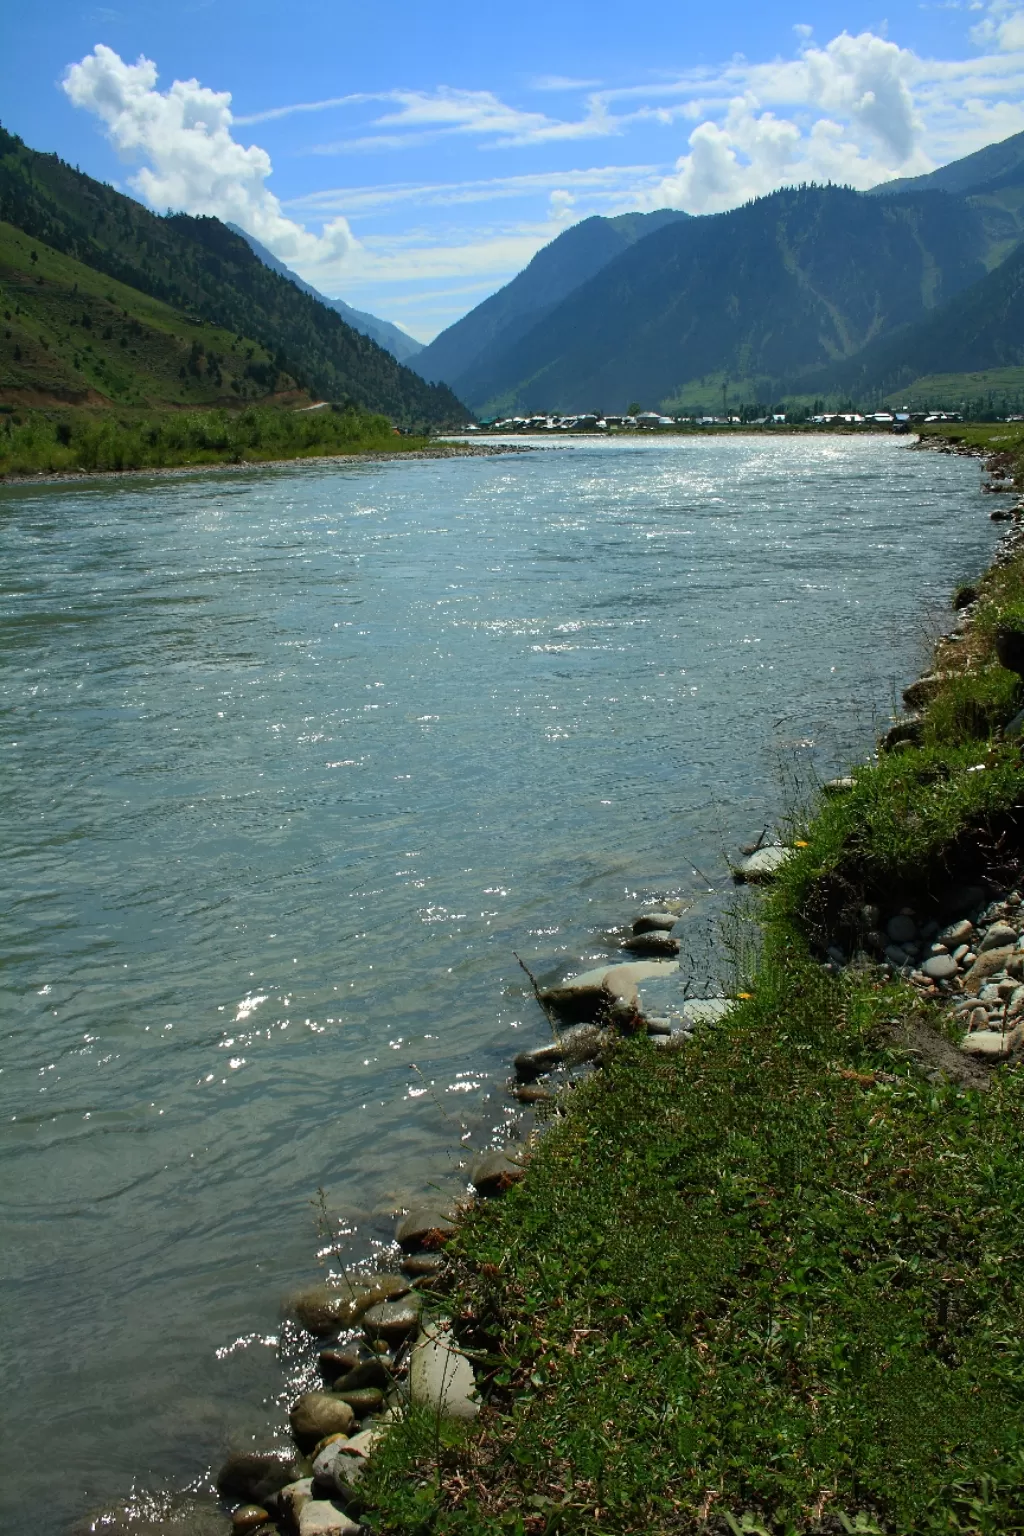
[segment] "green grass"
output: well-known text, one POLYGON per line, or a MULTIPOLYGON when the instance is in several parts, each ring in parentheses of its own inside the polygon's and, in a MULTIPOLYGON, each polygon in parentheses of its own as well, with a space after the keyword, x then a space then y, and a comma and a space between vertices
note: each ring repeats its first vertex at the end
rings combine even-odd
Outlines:
POLYGON ((1006 367, 967 373, 922 376, 886 397, 886 405, 898 409, 905 406, 913 410, 959 410, 966 404, 974 406, 990 397, 1010 411, 1020 410, 1024 395, 1024 367, 1006 367))
POLYGON ((65 471, 115 471, 195 465, 248 462, 373 451, 411 451, 423 447, 427 439, 395 436, 387 418, 353 410, 306 413, 283 408, 249 407, 242 410, 140 412, 71 410, 0 413, 0 476, 65 471))
POLYGON ((939 664, 952 675, 931 707, 921 748, 886 754, 858 771, 856 788, 793 820, 802 849, 759 906, 761 957, 730 1020, 676 1052, 623 1040, 606 1066, 570 1094, 534 1153, 527 1179, 502 1199, 473 1208, 456 1234, 448 1304, 485 1385, 486 1409, 468 1431, 415 1414, 394 1429, 369 1474, 376 1531, 542 1536, 664 1536, 693 1532, 1024 1533, 1024 1070, 1009 1066, 961 1082, 921 1071, 919 1053, 941 1061, 951 1029, 935 1006, 875 972, 828 973, 813 957, 822 938, 857 923, 856 905, 880 897, 889 911, 907 895, 923 906, 980 867, 1011 878, 1021 868, 1024 785, 1020 748, 999 735, 1017 700, 1017 683, 992 658, 994 623, 1024 606, 1024 561, 985 577, 980 618, 970 641, 940 651, 939 664))

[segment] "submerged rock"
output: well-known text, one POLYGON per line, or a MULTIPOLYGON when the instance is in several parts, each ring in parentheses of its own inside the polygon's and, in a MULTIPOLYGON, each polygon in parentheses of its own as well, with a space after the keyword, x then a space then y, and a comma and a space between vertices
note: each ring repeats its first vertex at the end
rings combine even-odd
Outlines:
POLYGON ((635 1000, 637 985, 645 978, 678 970, 678 963, 654 960, 621 963, 592 969, 541 992, 541 1001, 545 1006, 576 1017, 592 1019, 606 1007, 609 995, 627 1001, 635 1000))
POLYGON ((400 1300, 382 1303, 370 1309, 362 1318, 362 1326, 369 1335, 391 1340, 401 1340, 417 1328, 424 1298, 418 1293, 412 1293, 400 1300))
POLYGON ((679 939, 664 931, 653 930, 634 934, 623 942, 622 948, 632 953, 660 956, 677 956, 681 947, 679 939))
POLYGON ((308 1288, 290 1298, 289 1307, 303 1327, 319 1338, 356 1324, 363 1312, 376 1303, 402 1294, 410 1288, 405 1277, 394 1275, 369 1275, 362 1272, 342 1277, 336 1284, 323 1284, 308 1288))
POLYGON ((580 1025, 561 1034, 557 1040, 516 1055, 513 1064, 518 1078, 530 1080, 561 1065, 580 1065, 595 1058, 607 1042, 606 1032, 592 1025, 580 1025))
POLYGON ((301 1476, 301 1468, 292 1451, 281 1449, 266 1451, 242 1451, 229 1456, 217 1474, 216 1483, 218 1491, 225 1499, 258 1505, 301 1476))
POLYGON ((412 1278, 435 1275, 443 1268, 445 1261, 443 1255, 436 1252, 425 1251, 408 1255, 402 1262, 402 1270, 412 1278))
POLYGON ((678 914, 665 911, 650 911, 642 914, 635 919, 632 925, 632 934, 639 935, 650 932, 661 931, 667 932, 676 926, 678 919, 678 914))

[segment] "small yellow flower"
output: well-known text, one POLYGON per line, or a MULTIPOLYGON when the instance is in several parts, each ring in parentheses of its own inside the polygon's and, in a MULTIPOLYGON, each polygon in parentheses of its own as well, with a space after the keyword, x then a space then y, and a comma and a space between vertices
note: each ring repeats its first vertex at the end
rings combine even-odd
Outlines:
POLYGON ((802 840, 796 840, 793 845, 797 848, 807 848, 810 844, 806 841, 802 840))
POLYGON ((754 995, 748 992, 739 992, 736 997, 740 1000, 751 1000, 754 995))

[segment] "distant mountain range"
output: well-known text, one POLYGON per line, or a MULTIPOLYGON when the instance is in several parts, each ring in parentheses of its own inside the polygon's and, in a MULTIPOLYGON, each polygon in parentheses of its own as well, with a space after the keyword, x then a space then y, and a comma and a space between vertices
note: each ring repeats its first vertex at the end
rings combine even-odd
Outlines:
POLYGON ((882 395, 925 370, 934 371, 944 345, 970 369, 1006 366, 999 358, 1017 358, 1024 333, 1017 321, 1011 268, 997 278, 1024 234, 1024 133, 923 177, 883 185, 864 195, 839 186, 788 188, 722 215, 688 218, 672 211, 583 221, 546 246, 517 278, 435 339, 415 360, 424 376, 445 381, 480 414, 623 409, 632 401, 683 411, 798 395, 844 393, 855 387, 865 398, 882 395))
POLYGON ((229 221, 225 226, 246 241, 254 252, 265 265, 290 281, 303 291, 340 315, 352 328, 370 337, 402 363, 407 363, 424 349, 424 345, 392 323, 352 307, 342 300, 327 297, 296 274, 257 239, 239 226, 229 221))
POLYGON ((247 242, 216 219, 182 215, 157 216, 132 199, 66 165, 55 156, 38 154, 0 127, 0 235, 8 266, 0 271, 8 319, 0 333, 0 398, 9 400, 86 399, 97 402, 179 403, 215 397, 227 403, 301 387, 326 399, 351 401, 408 427, 447 427, 464 423, 465 408, 447 386, 427 383, 374 341, 345 322, 339 313, 260 260, 247 242), (82 308, 88 324, 74 311, 75 283, 71 262, 131 290, 120 297, 114 288, 98 337, 91 309, 82 308), (152 354, 152 365, 133 367, 132 336, 120 324, 122 310, 145 332, 134 352, 152 354), (218 333, 209 340, 219 362, 213 369, 201 363, 204 325, 218 333), (56 288, 49 290, 41 252, 23 252, 19 232, 46 248, 46 267, 56 288), (93 362, 112 344, 117 348, 104 376, 98 375, 93 362), (168 374, 171 352, 178 363, 168 374), (56 289, 67 292, 58 304, 56 289))

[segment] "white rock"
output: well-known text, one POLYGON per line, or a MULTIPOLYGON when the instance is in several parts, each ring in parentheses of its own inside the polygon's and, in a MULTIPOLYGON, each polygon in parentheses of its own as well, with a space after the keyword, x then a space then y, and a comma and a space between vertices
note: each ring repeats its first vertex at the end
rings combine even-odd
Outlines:
POLYGON ((425 1406, 444 1417, 460 1419, 472 1419, 479 1413, 480 1405, 471 1363, 455 1344, 448 1325, 443 1322, 427 1325, 421 1332, 411 1352, 409 1381, 411 1402, 425 1406))
POLYGON ((794 856, 796 850, 778 845, 771 845, 759 850, 743 861, 737 872, 737 878, 748 883, 757 883, 770 881, 782 866, 786 862, 794 856))
POLYGON ((679 967, 677 961, 638 961, 596 968, 567 979, 556 986, 544 990, 541 994, 542 1001, 557 1007, 567 1007, 591 1001, 596 1005, 602 1001, 608 991, 625 1002, 635 1002, 637 984, 643 980, 676 972, 679 967))
POLYGON ((685 1021, 691 1027, 703 1024, 718 1023, 735 1005, 734 1000, 726 998, 710 998, 708 999, 689 999, 684 1003, 682 1012, 685 1021))
POLYGON ((343 1510, 332 1501, 317 1499, 312 1499, 303 1506, 298 1516, 298 1528, 299 1536, 350 1536, 361 1531, 361 1526, 346 1515, 343 1510))
POLYGON ((974 1031, 965 1036, 959 1049, 968 1054, 991 1058, 1001 1058, 1009 1055, 1017 1042, 1018 1030, 1005 1031, 991 1029, 974 1031))

